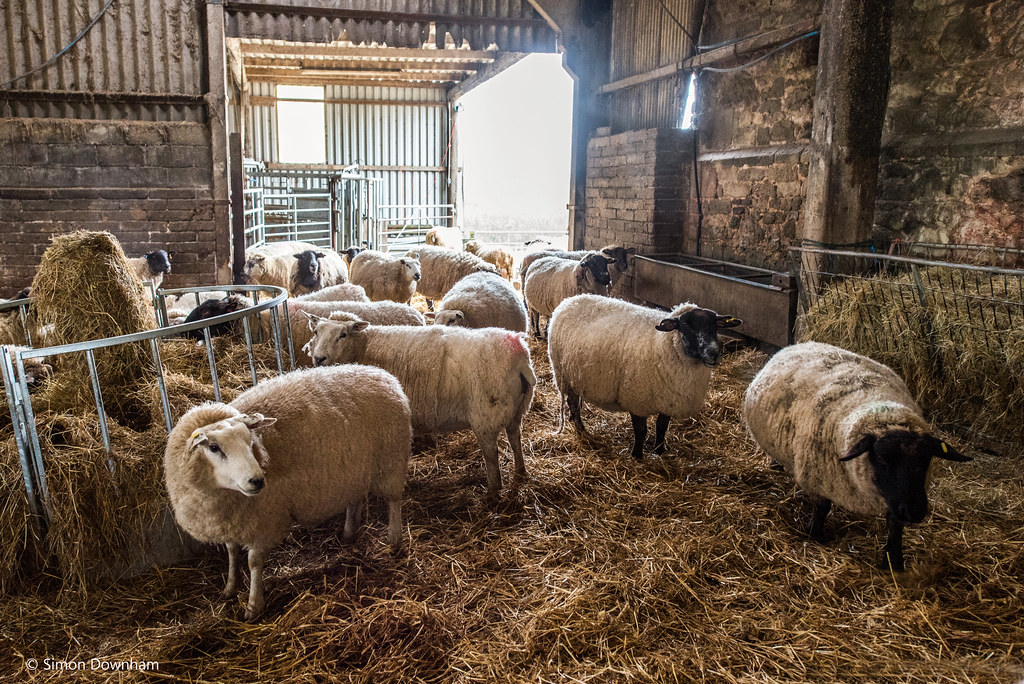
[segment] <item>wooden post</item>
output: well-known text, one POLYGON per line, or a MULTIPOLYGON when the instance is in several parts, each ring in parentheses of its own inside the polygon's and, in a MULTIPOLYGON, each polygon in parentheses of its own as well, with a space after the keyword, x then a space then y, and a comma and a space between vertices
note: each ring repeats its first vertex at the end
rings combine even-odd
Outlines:
POLYGON ((217 282, 223 284, 233 281, 231 258, 231 227, 228 219, 229 197, 226 86, 225 29, 224 7, 221 0, 207 0, 206 6, 207 50, 207 91, 204 96, 207 106, 212 162, 212 187, 216 233, 216 254, 217 282))
POLYGON ((245 253, 244 189, 243 178, 243 159, 240 133, 231 133, 229 137, 230 147, 231 215, 233 266, 233 283, 242 284, 242 271, 246 260, 245 253))
POLYGON ((849 245, 867 240, 871 237, 882 130, 887 99, 892 0, 825 0, 823 8, 807 193, 801 238, 819 243, 849 245))

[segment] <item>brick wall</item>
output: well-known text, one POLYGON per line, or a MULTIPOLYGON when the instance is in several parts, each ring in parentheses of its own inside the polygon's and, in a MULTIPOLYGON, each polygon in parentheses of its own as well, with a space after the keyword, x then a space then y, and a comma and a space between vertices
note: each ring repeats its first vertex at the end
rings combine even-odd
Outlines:
MULTIPOLYGON (((813 37, 787 48, 750 69, 728 73, 703 72, 698 83, 696 108, 703 221, 700 252, 704 256, 780 270, 789 270, 789 246, 798 242, 806 187, 817 64, 818 37, 813 37)), ((805 0, 779 0, 770 7, 754 0, 713 0, 709 3, 702 43, 709 44, 779 28, 818 15, 821 2, 805 0)), ((685 251, 696 254, 696 225, 688 225, 685 251)), ((738 64, 753 58, 756 54, 737 59, 738 64)))
POLYGON ((965 3, 957 0, 895 0, 891 60, 892 77, 884 133, 875 220, 875 241, 885 244, 893 238, 930 242, 975 243, 1024 248, 1024 21, 1019 0, 996 0, 965 3))
POLYGON ((107 230, 117 236, 129 257, 157 248, 175 251, 172 274, 164 282, 169 287, 216 283, 216 227, 211 187, 211 154, 206 124, 186 122, 122 122, 57 119, 0 119, 0 296, 9 296, 29 283, 52 235, 74 229, 107 230))
POLYGON ((689 132, 673 129, 648 129, 591 138, 587 150, 587 185, 586 189, 587 227, 584 247, 590 249, 613 243, 636 247, 639 253, 677 252, 681 249, 685 217, 687 189, 689 185, 689 132))

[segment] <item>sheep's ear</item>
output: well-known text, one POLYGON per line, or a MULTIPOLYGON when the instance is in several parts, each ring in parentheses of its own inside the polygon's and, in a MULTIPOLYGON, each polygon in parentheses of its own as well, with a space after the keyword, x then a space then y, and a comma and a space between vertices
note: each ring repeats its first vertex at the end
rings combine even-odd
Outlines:
POLYGON ((325 257, 325 253, 317 251, 315 254, 318 259, 321 259, 325 257))
POLYGON ((657 330, 667 332, 679 329, 679 318, 666 318, 661 321, 655 327, 657 330))
POLYGON ((187 447, 187 452, 191 452, 198 447, 204 444, 208 441, 208 437, 197 428, 190 436, 186 443, 187 447))
POLYGON ((168 260, 170 260, 170 258, 176 255, 176 251, 169 251, 168 253, 167 251, 168 260))
POLYGON ((456 319, 462 320, 466 319, 465 318, 464 314, 460 311, 455 311, 455 315, 456 319))
POLYGON ((420 256, 419 252, 410 252, 405 255, 411 258, 417 260, 421 257, 420 256))
POLYGON ((360 320, 355 322, 352 327, 352 332, 361 332, 365 330, 369 326, 368 322, 360 320))
POLYGON ((429 311, 423 313, 424 317, 429 320, 433 321, 434 320, 436 316, 436 312, 434 312, 429 311))
POLYGON ((742 320, 731 316, 725 316, 719 315, 717 318, 717 326, 720 328, 733 328, 742 324, 742 320))
POLYGON ((325 319, 305 311, 301 312, 307 317, 307 321, 310 331, 315 331, 318 324, 325 319))
POLYGON ((605 259, 607 263, 612 264, 610 263, 614 263, 618 260, 614 257, 605 256, 605 259))
POLYGON ((636 248, 634 247, 630 247, 625 250, 626 255, 635 255, 636 253, 636 248))
POLYGON ((955 462, 965 462, 972 461, 972 458, 962 454, 947 443, 933 436, 929 435, 929 440, 934 443, 935 449, 935 456, 942 459, 955 462))
POLYGON ((278 419, 274 418, 266 417, 262 414, 257 412, 252 414, 245 414, 241 416, 241 420, 251 431, 256 432, 260 431, 276 423, 278 419))
POLYGON ((147 259, 155 252, 148 252, 144 254, 143 253, 142 257, 147 259))
POLYGON ((300 259, 302 255, 301 253, 296 253, 292 255, 294 256, 293 257, 297 259, 300 259))
POLYGON ((850 461, 858 457, 867 452, 872 451, 876 439, 875 435, 867 434, 861 437, 849 450, 846 455, 838 459, 842 462, 850 461))

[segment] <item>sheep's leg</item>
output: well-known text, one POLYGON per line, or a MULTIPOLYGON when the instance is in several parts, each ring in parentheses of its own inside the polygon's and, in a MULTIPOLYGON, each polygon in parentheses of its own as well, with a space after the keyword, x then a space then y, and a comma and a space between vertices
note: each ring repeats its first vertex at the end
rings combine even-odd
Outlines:
POLYGON ((476 433, 479 445, 482 451, 487 479, 487 485, 488 495, 497 495, 501 489, 501 476, 499 471, 497 441, 498 434, 495 432, 484 433, 477 431, 476 433))
POLYGON ((363 502, 361 501, 347 507, 346 512, 346 518, 343 533, 343 540, 350 543, 355 537, 361 523, 361 517, 363 502))
POLYGON ((391 548, 392 552, 397 552, 401 549, 402 543, 402 517, 401 508, 402 502, 400 497, 388 500, 389 516, 388 542, 391 548))
POLYGON ((643 449, 648 430, 646 417, 630 414, 634 433, 634 441, 632 451, 632 456, 638 460, 642 460, 643 456, 643 449))
POLYGON ((894 572, 903 572, 905 568, 903 553, 903 537, 904 523, 899 520, 889 511, 887 514, 887 525, 888 535, 887 542, 883 550, 884 552, 881 567, 884 569, 891 567, 894 572))
POLYGON ((530 308, 529 311, 530 325, 532 329, 534 338, 542 339, 539 323, 540 315, 536 310, 530 308))
POLYGON ((656 434, 655 445, 653 451, 654 454, 659 455, 663 454, 666 450, 665 438, 670 419, 670 416, 659 413, 656 420, 656 434))
POLYGON ((581 397, 570 389, 566 389, 565 396, 565 400, 575 429, 580 436, 586 436, 586 431, 581 418, 581 406, 582 402, 581 397))
POLYGON ((250 572, 250 590, 248 602, 244 616, 246 620, 252 620, 263 612, 264 604, 263 570, 266 554, 266 550, 253 548, 248 552, 248 564, 250 572))
POLYGON ((825 527, 825 520, 832 507, 832 501, 825 498, 815 501, 809 533, 810 538, 817 542, 826 542, 825 527))
POLYGON ((236 543, 227 543, 228 565, 227 576, 224 589, 222 593, 223 598, 229 599, 236 595, 238 591, 238 561, 240 545, 236 543))
POLYGON ((523 455, 521 433, 521 422, 515 419, 512 424, 507 427, 505 431, 513 453, 515 473, 519 476, 526 476, 526 470, 523 455))

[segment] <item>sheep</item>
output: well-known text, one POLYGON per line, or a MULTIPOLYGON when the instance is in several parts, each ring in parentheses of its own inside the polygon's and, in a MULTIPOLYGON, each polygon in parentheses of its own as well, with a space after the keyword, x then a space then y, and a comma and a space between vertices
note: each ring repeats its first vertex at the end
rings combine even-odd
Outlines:
POLYGON ((307 250, 293 255, 297 261, 296 267, 291 276, 290 291, 292 295, 299 295, 317 291, 330 286, 346 283, 348 279, 348 268, 340 255, 333 250, 326 249, 307 250))
POLYGON ((292 275, 297 269, 298 263, 293 255, 310 250, 317 251, 318 247, 310 243, 291 241, 285 241, 265 244, 257 247, 253 247, 246 250, 246 259, 241 276, 244 283, 273 285, 288 289, 292 283, 292 275))
POLYGON ((237 593, 239 548, 247 547, 250 584, 245 619, 252 620, 264 610, 263 569, 266 554, 284 539, 294 523, 310 527, 346 511, 343 539, 351 540, 358 529, 361 505, 370 491, 384 497, 389 507, 388 543, 397 552, 402 542, 401 504, 412 439, 409 404, 396 378, 378 368, 349 365, 298 371, 269 379, 237 396, 230 404, 208 402, 188 410, 169 434, 164 455, 165 484, 177 524, 200 542, 227 545, 229 567, 223 595, 228 599, 237 593))
POLYGON ((422 278, 416 288, 428 301, 432 306, 432 300, 441 300, 457 282, 469 274, 482 271, 498 274, 498 269, 475 255, 465 252, 454 251, 440 247, 422 246, 417 249, 422 271, 422 278))
POLYGON ((479 272, 470 274, 459 280, 445 296, 436 310, 434 321, 435 325, 457 325, 472 328, 496 327, 521 332, 527 332, 527 312, 517 292, 507 281, 491 273, 479 272))
POLYGON ((129 261, 138 277, 143 281, 152 280, 154 288, 160 288, 165 274, 170 274, 172 269, 170 259, 176 253, 159 249, 147 253, 140 257, 130 258, 129 261))
MULTIPOLYGON (((181 323, 187 324, 238 311, 253 305, 250 299, 233 294, 220 299, 211 299, 204 301, 193 309, 181 323)), ((209 331, 211 336, 217 336, 229 333, 234 329, 233 322, 211 325, 209 331)), ((192 339, 200 340, 204 338, 203 329, 182 332, 180 336, 192 339)))
POLYGON ((424 240, 427 245, 448 248, 446 249, 458 250, 462 248, 462 233, 458 228, 450 227, 436 227, 430 229, 425 235, 424 240))
POLYGON ((790 346, 777 353, 754 378, 745 395, 743 414, 750 435, 767 454, 792 474, 800 488, 810 494, 815 504, 809 531, 812 540, 825 541, 824 523, 833 503, 862 516, 886 514, 888 534, 881 567, 904 571, 902 536, 905 525, 921 522, 928 514, 927 488, 932 457, 959 462, 972 460, 931 434, 926 421, 902 379, 891 368, 861 355, 827 344, 808 342, 790 346))
POLYGON ((305 301, 343 301, 368 302, 371 300, 366 295, 365 288, 350 282, 342 284, 326 287, 320 290, 298 296, 297 299, 305 301))
POLYGON ((436 326, 423 328, 372 326, 357 316, 335 313, 331 320, 317 320, 306 351, 317 367, 329 363, 359 363, 379 366, 398 377, 409 398, 415 431, 421 434, 473 429, 483 454, 489 496, 495 496, 502 488, 498 464, 498 437, 501 430, 506 433, 513 452, 515 470, 518 476, 525 476, 521 437, 522 421, 531 404, 537 380, 523 334, 492 328, 477 330, 436 326))
POLYGON ((167 316, 168 326, 183 323, 188 316, 199 306, 210 301, 222 300, 228 297, 230 293, 226 291, 208 291, 198 293, 198 303, 196 297, 196 293, 184 293, 176 295, 169 295, 164 298, 164 305, 167 316))
POLYGON ((465 251, 474 254, 487 262, 492 264, 498 269, 501 276, 506 279, 511 281, 513 270, 513 257, 511 253, 503 247, 486 245, 476 240, 471 240, 465 244, 465 251))
POLYGON ((610 283, 610 276, 608 272, 608 258, 600 253, 589 253, 578 261, 554 257, 548 257, 538 260, 533 264, 523 289, 530 318, 530 324, 536 337, 544 338, 540 325, 540 316, 550 317, 555 308, 565 299, 572 296, 585 293, 606 294, 610 283))
POLYGON ((679 419, 697 415, 705 401, 713 368, 719 363, 720 351, 717 329, 737 327, 742 321, 689 303, 680 304, 668 315, 661 311, 598 295, 579 295, 564 300, 551 315, 548 349, 555 384, 567 406, 575 429, 581 436, 586 434, 581 417, 581 401, 585 400, 607 411, 627 412, 631 416, 634 435, 632 457, 641 460, 647 433, 647 416, 657 415, 654 454, 660 455, 666 450, 665 436, 671 417, 679 419))
POLYGON ((598 250, 590 251, 583 250, 579 251, 570 251, 546 249, 529 253, 524 256, 520 265, 520 280, 524 290, 528 271, 533 262, 539 259, 553 256, 565 259, 579 260, 590 254, 600 252, 611 260, 608 269, 611 280, 612 289, 620 282, 622 274, 628 270, 628 257, 634 255, 636 251, 634 247, 626 248, 616 245, 609 245, 598 250))
POLYGON ((346 266, 350 268, 352 259, 365 249, 365 247, 357 247, 353 246, 341 252, 341 256, 346 266))
POLYGON ((364 288, 368 297, 373 301, 390 300, 401 303, 410 302, 418 287, 421 277, 421 265, 416 252, 411 252, 404 257, 396 257, 380 251, 366 250, 357 255, 353 260, 350 275, 351 282, 364 288))

